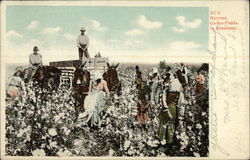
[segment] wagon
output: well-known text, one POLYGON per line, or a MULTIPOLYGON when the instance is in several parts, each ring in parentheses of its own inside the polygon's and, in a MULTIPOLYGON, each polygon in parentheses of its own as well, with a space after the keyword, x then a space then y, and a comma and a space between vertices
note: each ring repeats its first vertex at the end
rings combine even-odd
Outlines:
POLYGON ((107 57, 94 57, 96 58, 91 58, 83 60, 74 60, 62 61, 58 61, 50 62, 49 65, 53 67, 55 67, 61 70, 60 83, 60 87, 62 86, 70 88, 72 87, 72 82, 74 74, 75 68, 74 66, 77 65, 79 66, 86 62, 87 62, 84 67, 83 69, 84 69, 90 72, 92 78, 94 71, 99 71, 102 73, 104 73, 107 69, 107 62, 109 62, 109 58, 107 57))

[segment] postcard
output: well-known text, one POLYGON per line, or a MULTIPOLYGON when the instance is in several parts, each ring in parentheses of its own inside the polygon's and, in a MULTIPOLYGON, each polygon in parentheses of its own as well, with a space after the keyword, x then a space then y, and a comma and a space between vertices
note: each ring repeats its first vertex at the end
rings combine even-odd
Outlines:
POLYGON ((249 10, 247 1, 131 1, 1 1, 1 160, 32 159, 152 159, 249 159, 249 25, 249 10))

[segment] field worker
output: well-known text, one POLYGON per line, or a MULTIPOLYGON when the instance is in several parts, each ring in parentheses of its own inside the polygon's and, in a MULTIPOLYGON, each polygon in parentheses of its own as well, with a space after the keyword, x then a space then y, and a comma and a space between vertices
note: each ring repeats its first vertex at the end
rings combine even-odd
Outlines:
POLYGON ((176 73, 172 76, 168 75, 165 82, 166 87, 164 91, 163 90, 162 103, 163 104, 159 115, 159 124, 158 133, 159 137, 162 142, 165 141, 168 147, 169 150, 172 145, 174 140, 174 134, 176 130, 177 126, 176 127, 179 114, 177 114, 177 107, 180 103, 180 94, 182 94, 183 89, 181 84, 178 79, 176 73), (171 80, 170 77, 174 77, 171 80))
POLYGON ((106 97, 109 97, 110 93, 108 88, 107 83, 103 78, 102 73, 99 71, 95 71, 94 74, 93 79, 90 83, 89 88, 89 93, 87 97, 85 98, 84 102, 85 110, 83 113, 79 114, 78 119, 80 125, 84 125, 88 123, 90 121, 91 128, 92 127, 100 127, 101 125, 102 120, 101 119, 102 108, 105 103, 105 94, 106 92, 106 97))
POLYGON ((89 39, 87 35, 85 34, 85 30, 86 31, 84 27, 83 27, 80 29, 81 33, 78 37, 77 40, 77 45, 79 53, 79 59, 82 60, 84 56, 85 59, 86 58, 90 58, 89 56, 88 49, 89 43, 89 39))
POLYGON ((16 67, 15 72, 11 78, 9 83, 8 86, 7 93, 10 98, 11 101, 15 100, 21 93, 21 89, 24 90, 24 83, 22 79, 22 67, 16 67))
POLYGON ((157 67, 154 67, 152 71, 149 75, 149 84, 151 87, 151 101, 153 105, 156 104, 157 104, 159 96, 159 90, 158 86, 159 86, 160 79, 157 67))
POLYGON ((29 67, 30 67, 25 73, 24 78, 25 82, 29 81, 33 76, 35 73, 37 69, 38 68, 42 66, 42 55, 39 53, 38 52, 39 50, 37 46, 34 46, 33 51, 34 52, 29 55, 29 67), (27 77, 30 76, 29 78, 27 77))
POLYGON ((182 74, 185 78, 186 84, 188 84, 188 72, 189 72, 185 64, 183 63, 181 63, 181 70, 182 74))
POLYGON ((142 73, 139 68, 139 66, 136 66, 135 69, 134 79, 135 79, 136 88, 139 89, 142 82, 142 73))
POLYGON ((198 70, 197 73, 196 78, 195 76, 196 82, 196 92, 197 94, 202 93, 205 87, 205 79, 203 75, 199 73, 201 72, 198 70))

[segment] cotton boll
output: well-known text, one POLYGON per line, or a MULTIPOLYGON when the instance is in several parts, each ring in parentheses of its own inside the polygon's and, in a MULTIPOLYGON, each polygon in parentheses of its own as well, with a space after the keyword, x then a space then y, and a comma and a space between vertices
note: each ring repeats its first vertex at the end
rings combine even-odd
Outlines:
POLYGON ((51 136, 56 136, 57 134, 56 129, 54 128, 50 128, 48 132, 51 136))
POLYGON ((198 129, 202 129, 202 126, 200 124, 196 124, 196 128, 198 129))
POLYGON ((42 149, 37 149, 33 151, 32 154, 34 156, 45 156, 46 155, 44 150, 42 149))
POLYGON ((200 154, 196 153, 198 152, 193 152, 194 156, 196 157, 200 157, 200 154))

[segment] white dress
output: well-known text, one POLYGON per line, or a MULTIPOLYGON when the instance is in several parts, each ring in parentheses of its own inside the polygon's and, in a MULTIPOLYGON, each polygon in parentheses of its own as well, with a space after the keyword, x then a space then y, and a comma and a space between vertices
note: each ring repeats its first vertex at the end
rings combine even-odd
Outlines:
POLYGON ((103 106, 105 101, 104 97, 104 92, 101 90, 92 89, 92 90, 86 98, 85 97, 84 104, 85 112, 79 114, 78 120, 82 125, 87 124, 90 119, 91 121, 91 126, 96 126, 100 127, 101 125, 101 119, 100 114, 102 110, 102 106, 103 106))

